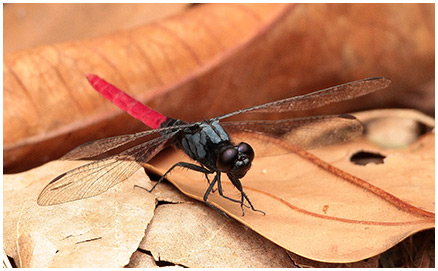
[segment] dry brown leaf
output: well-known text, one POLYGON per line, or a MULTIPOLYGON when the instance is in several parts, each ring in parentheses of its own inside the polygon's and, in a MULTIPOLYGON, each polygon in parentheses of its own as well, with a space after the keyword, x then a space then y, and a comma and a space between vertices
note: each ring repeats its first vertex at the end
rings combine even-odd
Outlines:
POLYGON ((86 4, 66 3, 14 3, 5 5, 3 11, 3 21, 5 26, 3 34, 3 52, 6 54, 19 50, 26 49, 37 46, 82 39, 95 37, 100 35, 112 33, 116 31, 125 30, 175 14, 182 11, 190 5, 183 3, 172 4, 166 3, 90 3, 86 4))
MULTIPOLYGON (((365 97, 359 101, 338 105, 344 112, 388 105, 409 105, 414 101, 413 96, 423 98, 414 100, 417 106, 423 106, 430 95, 421 95, 423 86, 434 78, 434 4, 213 4, 199 6, 177 16, 128 31, 91 40, 53 45, 5 55, 4 60, 4 165, 11 169, 26 168, 58 157, 79 144, 95 138, 130 132, 143 128, 142 124, 131 118, 97 95, 85 80, 84 73, 96 73, 164 114, 188 120, 197 120, 244 107, 295 95, 344 82, 376 75, 383 75, 393 79, 393 89, 365 97), (196 106, 187 106, 192 100, 197 100, 196 106)), ((316 111, 318 113, 332 111, 333 107, 316 111)), ((422 109, 431 111, 430 106, 422 109)))
POLYGON ((357 262, 349 263, 327 263, 315 261, 308 259, 292 253, 288 252, 289 255, 293 261, 295 265, 296 265, 303 268, 334 268, 377 268, 379 264, 379 256, 377 256, 357 262))
POLYGON ((430 230, 422 231, 406 239, 381 255, 380 260, 380 266, 384 268, 402 267, 407 268, 435 268, 435 228, 430 230))
POLYGON ((19 267, 122 267, 128 264, 131 256, 144 236, 144 231, 152 217, 155 206, 155 196, 141 189, 133 189, 133 184, 144 185, 147 180, 143 170, 139 171, 122 185, 102 195, 84 200, 52 206, 38 206, 36 200, 39 192, 54 176, 85 162, 78 162, 56 161, 24 173, 4 176, 3 181, 4 202, 3 209, 3 228, 4 246, 8 255, 12 256, 19 267))
MULTIPOLYGON (((79 43, 73 42, 32 49, 5 56, 4 63, 4 103, 8 105, 5 110, 4 147, 5 153, 4 165, 8 166, 15 162, 22 166, 27 163, 31 164, 59 157, 62 153, 96 136, 100 137, 129 132, 143 126, 108 103, 92 90, 84 76, 88 73, 96 73, 129 91, 142 101, 149 102, 159 96, 161 101, 155 100, 152 105, 168 114, 162 104, 169 99, 163 95, 178 85, 199 73, 209 65, 221 54, 229 53, 229 49, 246 42, 262 27, 284 12, 285 5, 241 5, 237 6, 223 5, 212 6, 208 5, 196 8, 176 17, 121 33, 79 43), (219 33, 226 38, 215 38, 219 33), (203 31, 199 31, 200 24, 204 26, 203 31), (34 153, 44 153, 45 155, 30 155, 34 153), (224 15, 228 20, 221 20, 224 15)), ((179 101, 180 97, 175 96, 172 100, 179 101)))
MULTIPOLYGON (((428 133, 406 149, 384 149, 362 138, 348 143, 321 148, 301 155, 307 155, 307 159, 293 153, 282 155, 255 158, 251 169, 242 181, 245 189, 254 206, 266 212, 266 216, 248 209, 243 217, 239 204, 223 199, 216 193, 210 195, 210 201, 229 215, 279 245, 297 254, 313 260, 328 262, 354 262, 380 254, 415 232, 434 227, 434 133, 428 133), (354 153, 364 150, 382 154, 386 157, 383 164, 356 165, 349 160, 354 153), (328 163, 327 166, 332 172, 338 168, 342 170, 335 175, 319 167, 324 165, 319 158, 328 163)), ((168 177, 182 192, 201 201, 207 187, 204 175, 191 171, 181 171, 175 170, 168 177)), ((152 164, 163 173, 172 165, 180 161, 190 161, 180 151, 158 157, 152 164)), ((223 184, 225 194, 238 199, 240 194, 226 180, 223 184)), ((380 117, 385 120, 392 114, 387 110, 381 110, 380 117)), ((257 153, 257 145, 267 143, 248 140, 257 153)), ((367 120, 366 112, 358 115, 367 120)), ((372 118, 376 121, 376 112, 371 112, 372 118)), ((392 123, 397 127, 399 120, 392 123)), ((411 111, 407 111, 406 117, 410 115, 411 111)))
POLYGON ((181 204, 162 205, 157 208, 155 215, 146 232, 145 237, 140 244, 140 248, 151 252, 156 261, 165 261, 189 267, 202 268, 210 268, 225 267, 229 268, 294 267, 285 250, 270 242, 256 233, 250 231, 239 223, 229 219, 205 205, 186 203, 181 204))

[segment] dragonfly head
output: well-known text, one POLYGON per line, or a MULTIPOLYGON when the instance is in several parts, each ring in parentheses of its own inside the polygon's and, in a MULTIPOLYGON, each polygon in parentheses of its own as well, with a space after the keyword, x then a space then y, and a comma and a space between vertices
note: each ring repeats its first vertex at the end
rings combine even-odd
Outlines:
POLYGON ((221 172, 225 172, 231 176, 237 178, 242 178, 247 172, 251 168, 251 163, 254 158, 254 151, 250 145, 246 143, 242 142, 236 146, 230 144, 222 149, 219 153, 217 158, 216 165, 221 172))

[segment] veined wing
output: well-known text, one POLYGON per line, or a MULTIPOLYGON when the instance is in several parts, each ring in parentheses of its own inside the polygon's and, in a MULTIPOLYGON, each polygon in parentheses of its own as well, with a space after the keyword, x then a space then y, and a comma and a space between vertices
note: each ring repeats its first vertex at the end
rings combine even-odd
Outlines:
POLYGON ((384 77, 375 77, 371 78, 359 80, 321 90, 307 94, 284 99, 244 109, 233 112, 218 117, 215 119, 222 119, 243 113, 263 113, 297 111, 306 110, 323 106, 333 102, 337 102, 362 96, 383 88, 387 87, 391 81, 384 77))
POLYGON ((168 134, 151 140, 131 148, 119 154, 81 166, 66 172, 53 179, 43 190, 40 194, 37 201, 38 205, 52 205, 92 197, 100 194, 119 183, 124 181, 137 171, 141 167, 141 163, 144 163, 148 161, 167 145, 168 141, 172 138, 175 133, 168 134))
MULTIPOLYGON (((232 140, 236 143, 243 141, 252 144, 247 141, 252 138, 256 140, 261 136, 265 136, 278 138, 298 147, 305 149, 311 149, 341 142, 347 141, 362 134, 363 130, 363 124, 353 116, 349 115, 329 115, 325 116, 319 116, 277 120, 259 120, 237 121, 220 122, 221 126, 228 132, 232 140)), ((271 153, 270 149, 279 149, 265 141, 256 151, 258 155, 280 154, 278 153, 271 153)))
POLYGON ((93 157, 110 151, 117 148, 122 147, 134 141, 139 140, 147 140, 151 136, 158 133, 172 130, 186 128, 195 124, 182 124, 184 125, 179 125, 140 132, 138 133, 118 136, 100 139, 82 144, 69 152, 62 157, 61 156, 61 160, 74 160, 93 157))

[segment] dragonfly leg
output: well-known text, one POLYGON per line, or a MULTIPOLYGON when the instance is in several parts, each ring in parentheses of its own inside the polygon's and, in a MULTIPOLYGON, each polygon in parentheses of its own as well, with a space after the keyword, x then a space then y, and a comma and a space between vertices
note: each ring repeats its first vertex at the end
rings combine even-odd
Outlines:
POLYGON ((208 197, 211 192, 212 192, 213 188, 213 187, 219 178, 218 176, 220 176, 220 172, 218 173, 216 173, 216 175, 213 180, 210 184, 205 193, 203 197, 204 202, 209 206, 220 213, 224 215, 228 218, 228 217, 224 212, 220 210, 216 207, 212 205, 212 204, 208 202, 208 197))
POLYGON ((234 202, 239 203, 244 206, 248 208, 250 208, 250 206, 249 206, 245 204, 244 204, 242 200, 237 200, 227 196, 223 194, 223 192, 221 182, 220 175, 218 178, 218 190, 220 195, 225 198, 229 200, 234 202))
POLYGON ((170 172, 177 167, 181 167, 189 169, 203 173, 206 175, 208 181, 210 182, 207 176, 214 172, 207 169, 205 168, 194 164, 183 162, 179 162, 175 164, 168 170, 163 175, 153 186, 150 190, 146 189, 148 192, 152 192, 159 183, 163 181, 170 172))
POLYGON ((244 193, 240 180, 229 175, 228 176, 229 178, 236 188, 240 191, 241 195, 241 201, 238 201, 241 203, 242 215, 243 217, 244 213, 244 206, 250 208, 254 211, 260 212, 261 213, 265 215, 265 212, 261 211, 262 210, 255 209, 253 205, 246 194, 244 193), (245 206, 244 202, 245 198, 249 205, 249 207, 246 204, 245 206))
MULTIPOLYGON (((253 211, 259 212, 263 214, 263 215, 267 215, 266 214, 265 212, 254 208, 253 204, 251 202, 247 196, 243 191, 241 191, 242 199, 241 199, 243 203, 244 198, 245 198, 253 211)), ((243 206, 241 206, 242 210, 243 212, 243 206)))
MULTIPOLYGON (((217 173, 212 183, 204 196, 204 201, 209 205, 215 209, 217 209, 206 201, 210 192, 212 186, 217 182, 218 184, 218 190, 220 195, 225 198, 231 201, 236 202, 241 204, 242 214, 243 217, 244 215, 244 207, 250 208, 254 211, 260 212, 264 214, 265 216, 265 212, 261 211, 262 210, 255 209, 251 202, 247 196, 243 191, 242 186, 240 185, 235 185, 241 193, 241 200, 237 200, 227 196, 223 194, 223 192, 221 182, 220 173, 217 173), (249 205, 249 206, 244 203, 245 198, 249 205)), ((235 181, 233 181, 234 185, 235 181)), ((240 184, 240 180, 239 183, 240 184)))

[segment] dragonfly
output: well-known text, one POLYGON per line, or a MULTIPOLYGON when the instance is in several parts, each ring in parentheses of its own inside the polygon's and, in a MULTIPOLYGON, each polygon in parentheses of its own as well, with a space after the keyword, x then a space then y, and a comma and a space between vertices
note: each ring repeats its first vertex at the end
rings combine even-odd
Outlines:
POLYGON ((261 135, 282 140, 301 148, 309 149, 350 140, 363 133, 363 124, 353 116, 348 114, 316 116, 275 120, 225 120, 228 118, 246 113, 273 113, 308 110, 332 103, 359 97, 386 87, 392 82, 384 77, 374 77, 351 82, 306 94, 242 109, 203 121, 189 123, 178 119, 168 117, 144 105, 126 93, 94 74, 88 74, 87 78, 93 88, 117 106, 152 129, 136 133, 106 138, 89 142, 77 147, 60 159, 67 160, 91 158, 122 148, 120 152, 70 170, 54 178, 41 192, 37 200, 38 204, 44 206, 58 204, 97 196, 127 179, 146 163, 166 147, 173 146, 185 152, 194 162, 179 162, 170 167, 148 191, 152 192, 157 185, 164 180, 171 171, 178 167, 184 168, 205 174, 208 184, 202 200, 215 210, 219 210, 208 201, 210 194, 217 190, 220 196, 240 205, 243 217, 245 208, 264 214, 261 210, 255 208, 243 188, 241 180, 249 170, 258 150, 254 151, 251 145, 243 141, 239 143, 233 142, 233 136, 237 134, 242 138, 241 134, 261 135), (240 193, 240 198, 236 199, 225 195, 222 186, 222 172, 240 193))

